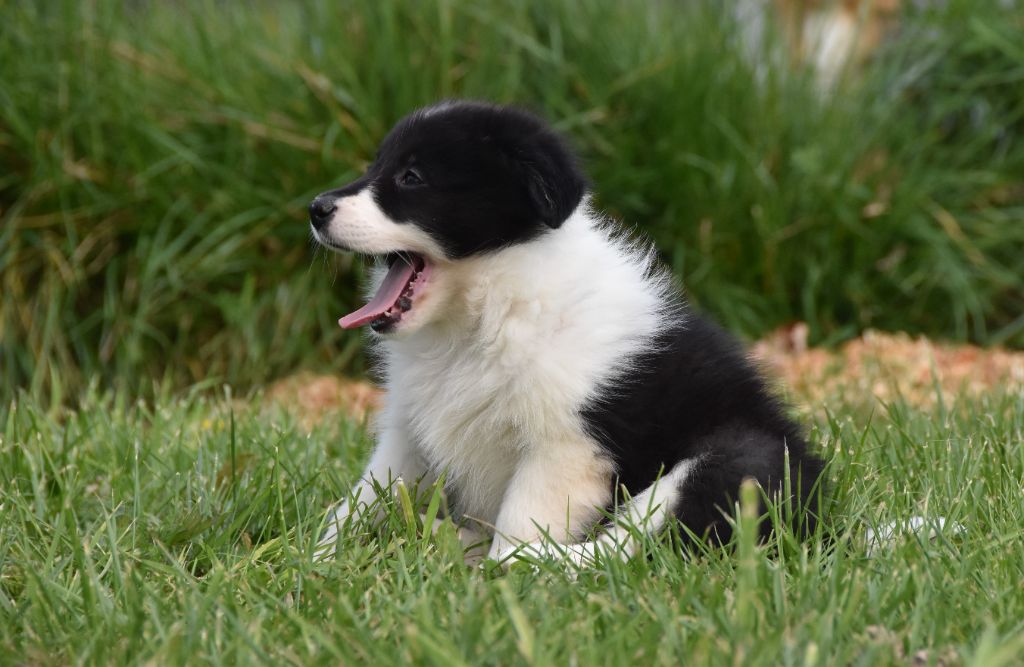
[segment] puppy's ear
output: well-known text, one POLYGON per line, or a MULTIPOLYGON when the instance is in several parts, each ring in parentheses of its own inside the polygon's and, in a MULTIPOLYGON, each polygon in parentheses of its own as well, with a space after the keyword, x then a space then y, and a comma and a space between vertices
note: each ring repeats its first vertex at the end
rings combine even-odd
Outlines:
POLYGON ((573 155, 561 139, 552 133, 543 132, 527 144, 519 153, 519 165, 527 194, 539 220, 551 228, 559 228, 580 203, 587 186, 586 179, 579 168, 573 155))
POLYGON ((531 222, 541 222, 551 228, 559 228, 579 205, 586 191, 588 183, 567 143, 537 115, 524 109, 513 107, 489 107, 491 113, 487 118, 484 141, 493 145, 519 180, 530 210, 531 222))

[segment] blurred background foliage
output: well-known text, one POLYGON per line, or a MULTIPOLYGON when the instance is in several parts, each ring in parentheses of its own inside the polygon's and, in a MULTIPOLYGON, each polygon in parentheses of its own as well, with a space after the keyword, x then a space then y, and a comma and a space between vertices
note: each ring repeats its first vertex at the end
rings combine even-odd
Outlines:
POLYGON ((360 261, 315 253, 309 242, 304 207, 315 193, 357 176, 392 123, 413 108, 445 97, 471 97, 525 105, 549 117, 577 146, 593 180, 599 205, 655 239, 696 305, 749 338, 794 319, 809 322, 812 342, 835 343, 870 327, 990 344, 1024 346, 1024 21, 1017 3, 959 1, 908 9, 896 34, 836 88, 826 92, 808 69, 789 63, 774 43, 746 40, 726 2, 532 0, 385 2, 374 0, 274 2, 61 2, 0 4, 0 383, 61 402, 90 382, 143 393, 213 379, 246 387, 302 368, 360 373, 360 335, 340 331, 334 321, 358 301, 360 261))

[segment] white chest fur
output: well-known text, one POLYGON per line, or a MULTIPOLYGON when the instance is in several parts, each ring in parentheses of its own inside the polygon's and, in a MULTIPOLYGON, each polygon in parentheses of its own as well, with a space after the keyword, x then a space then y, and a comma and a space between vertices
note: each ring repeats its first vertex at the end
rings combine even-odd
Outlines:
POLYGON ((387 395, 382 427, 406 431, 433 473, 445 471, 463 514, 488 523, 493 523, 519 461, 534 448, 578 448, 587 441, 578 411, 613 377, 628 370, 629 363, 672 314, 665 312, 667 280, 650 272, 651 258, 647 251, 612 237, 585 204, 561 227, 534 241, 486 255, 452 263, 446 280, 454 281, 453 297, 438 321, 406 337, 385 341, 383 349, 387 372, 387 395))

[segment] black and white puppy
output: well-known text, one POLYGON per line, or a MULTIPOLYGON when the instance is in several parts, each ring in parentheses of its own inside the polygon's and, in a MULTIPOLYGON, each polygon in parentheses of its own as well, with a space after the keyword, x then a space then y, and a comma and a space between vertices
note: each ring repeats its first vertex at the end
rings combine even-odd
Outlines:
POLYGON ((364 176, 345 187, 320 194, 309 207, 313 236, 326 247, 381 257, 370 302, 338 322, 345 328, 369 325, 379 339, 387 395, 377 424, 378 444, 351 497, 334 510, 318 553, 331 553, 348 516, 374 503, 374 489, 400 478, 434 480, 444 471, 446 490, 458 516, 494 537, 488 555, 499 560, 522 551, 569 554, 580 562, 591 560, 598 549, 636 550, 628 522, 656 531, 673 517, 695 534, 722 543, 731 537, 729 521, 741 482, 752 477, 770 496, 782 494, 786 477, 802 531, 813 524, 813 491, 822 467, 731 336, 686 309, 667 272, 658 266, 649 246, 630 241, 589 205, 586 181, 566 144, 539 118, 522 110, 474 102, 447 102, 411 113, 390 132, 364 176), (610 513, 618 513, 592 542, 583 541, 610 513))

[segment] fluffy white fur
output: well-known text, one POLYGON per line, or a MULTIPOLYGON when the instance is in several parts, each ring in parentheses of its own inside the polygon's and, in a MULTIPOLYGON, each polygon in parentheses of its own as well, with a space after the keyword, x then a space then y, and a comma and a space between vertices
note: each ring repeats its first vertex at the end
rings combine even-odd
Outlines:
MULTIPOLYGON (((424 253, 434 265, 429 282, 411 312, 415 317, 378 343, 386 369, 386 397, 377 422, 378 444, 353 494, 361 510, 374 501, 374 480, 386 487, 394 478, 434 480, 445 471, 447 487, 456 495, 463 520, 495 537, 488 555, 500 559, 515 553, 517 545, 535 543, 544 535, 566 544, 576 543, 599 521, 610 500, 613 466, 584 428, 578 413, 597 390, 624 370, 670 318, 682 317, 681 311, 667 310, 669 278, 653 269, 651 251, 614 235, 585 201, 562 226, 532 241, 450 263, 411 226, 391 222, 365 192, 339 201, 339 209, 346 207, 343 244, 368 253, 403 247, 424 253)), ((346 500, 335 509, 317 554, 332 554, 339 528, 356 508, 346 500)), ((627 513, 634 522, 637 507, 672 506, 653 489, 638 496, 627 513)), ((659 493, 675 493, 691 462, 682 462, 668 473, 659 493)), ((611 545, 625 539, 613 530, 604 542, 611 545)))

